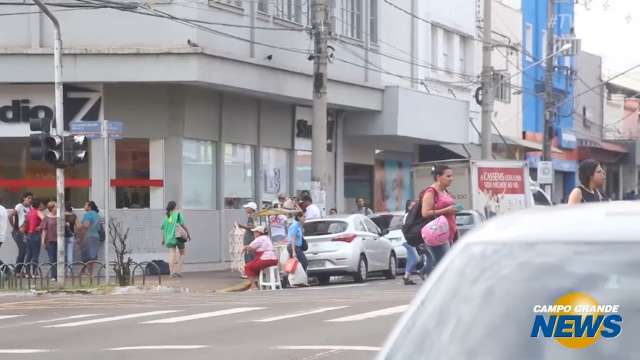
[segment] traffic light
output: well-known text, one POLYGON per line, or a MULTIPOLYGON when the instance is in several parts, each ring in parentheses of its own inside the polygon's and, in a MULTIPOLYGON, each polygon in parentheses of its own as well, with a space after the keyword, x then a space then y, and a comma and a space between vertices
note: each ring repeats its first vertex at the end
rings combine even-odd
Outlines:
POLYGON ((46 140, 50 133, 51 125, 50 120, 45 118, 37 118, 33 119, 30 119, 30 131, 35 133, 30 134, 30 154, 32 160, 45 160, 45 156, 47 151, 47 145, 46 140))
POLYGON ((85 162, 87 160, 88 140, 87 136, 82 136, 68 136, 64 138, 64 162, 68 165, 72 166, 81 163, 85 162))
POLYGON ((49 163, 55 166, 63 166, 63 137, 56 135, 47 135, 45 138, 45 143, 47 148, 45 154, 45 160, 49 163))

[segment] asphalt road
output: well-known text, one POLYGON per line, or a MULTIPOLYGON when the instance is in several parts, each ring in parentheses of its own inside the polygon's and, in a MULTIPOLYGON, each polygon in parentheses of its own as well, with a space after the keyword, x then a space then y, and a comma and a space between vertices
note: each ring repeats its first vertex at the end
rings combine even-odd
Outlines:
POLYGON ((405 287, 397 280, 376 280, 363 284, 350 283, 331 286, 226 294, 153 294, 94 296, 82 295, 50 295, 39 297, 0 297, 0 359, 172 359, 266 359, 273 360, 296 359, 372 359, 395 323, 415 295, 419 287, 405 287))

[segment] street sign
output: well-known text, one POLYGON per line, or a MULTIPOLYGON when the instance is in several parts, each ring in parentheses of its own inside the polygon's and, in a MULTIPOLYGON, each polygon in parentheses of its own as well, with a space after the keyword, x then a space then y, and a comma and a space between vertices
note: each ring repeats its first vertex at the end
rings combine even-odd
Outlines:
POLYGON ((551 161, 541 161, 538 163, 537 174, 537 182, 540 184, 553 184, 553 179, 554 175, 553 170, 553 166, 551 161))
POLYGON ((122 134, 124 130, 123 122, 119 121, 108 121, 107 124, 107 131, 110 138, 115 139, 120 139, 122 138, 122 134))
POLYGON ((100 122, 96 121, 72 121, 70 124, 70 132, 74 135, 82 135, 86 136, 90 138, 100 138, 101 132, 102 127, 100 122))

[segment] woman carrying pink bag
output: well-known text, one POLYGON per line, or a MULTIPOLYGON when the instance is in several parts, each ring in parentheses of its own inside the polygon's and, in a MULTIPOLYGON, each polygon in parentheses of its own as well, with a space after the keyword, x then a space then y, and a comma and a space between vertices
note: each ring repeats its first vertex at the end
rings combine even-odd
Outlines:
POLYGON ((422 218, 435 218, 423 227, 421 233, 424 241, 430 248, 434 258, 433 265, 429 267, 433 269, 444 256, 449 249, 454 240, 457 240, 456 209, 455 202, 452 196, 448 193, 447 189, 452 183, 454 178, 452 169, 445 165, 437 165, 432 172, 436 182, 426 189, 422 196, 422 218))

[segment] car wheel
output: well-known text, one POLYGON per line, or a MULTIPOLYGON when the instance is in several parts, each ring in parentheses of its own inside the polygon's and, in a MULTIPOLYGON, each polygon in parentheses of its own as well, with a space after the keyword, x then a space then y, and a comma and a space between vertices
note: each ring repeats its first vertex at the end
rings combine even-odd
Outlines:
POLYGON ((397 262, 395 254, 392 253, 389 258, 389 267, 385 274, 386 279, 395 279, 397 275, 397 262))
POLYGON ((320 285, 328 285, 330 282, 330 275, 319 275, 318 274, 317 279, 320 285))
POLYGON ((357 271, 354 275, 355 282, 362 283, 367 281, 368 269, 366 257, 363 255, 361 255, 359 261, 357 271))

